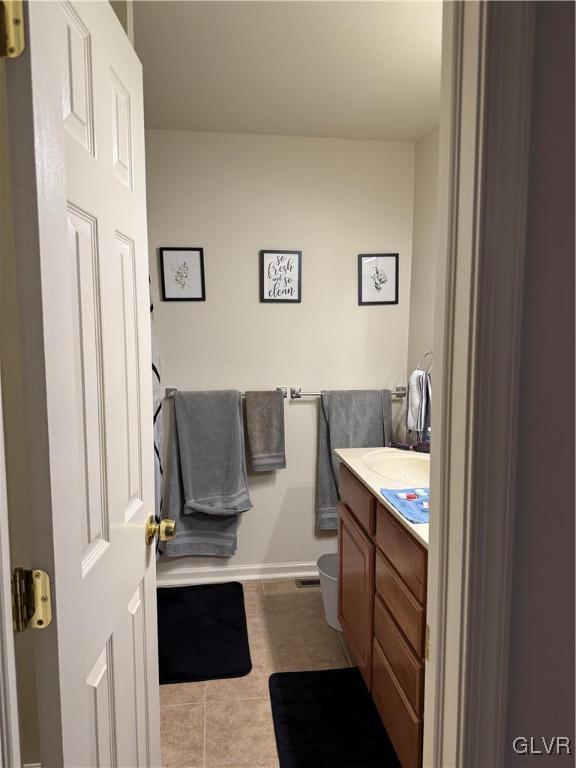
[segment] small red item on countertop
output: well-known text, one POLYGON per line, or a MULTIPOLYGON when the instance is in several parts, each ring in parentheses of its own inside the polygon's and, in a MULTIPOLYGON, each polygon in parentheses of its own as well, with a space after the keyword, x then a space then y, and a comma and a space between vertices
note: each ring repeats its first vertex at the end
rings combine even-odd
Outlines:
POLYGON ((413 493, 410 493, 406 495, 407 500, 414 500, 418 498, 417 494, 413 493))

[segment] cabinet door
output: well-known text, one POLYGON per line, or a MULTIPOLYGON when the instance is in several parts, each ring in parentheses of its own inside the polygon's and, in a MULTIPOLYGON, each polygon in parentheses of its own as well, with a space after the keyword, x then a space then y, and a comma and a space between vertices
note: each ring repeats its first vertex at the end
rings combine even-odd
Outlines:
POLYGON ((374 581, 375 548, 355 521, 346 507, 340 505, 339 557, 340 567, 339 592, 339 618, 355 659, 368 687, 371 687, 374 581))

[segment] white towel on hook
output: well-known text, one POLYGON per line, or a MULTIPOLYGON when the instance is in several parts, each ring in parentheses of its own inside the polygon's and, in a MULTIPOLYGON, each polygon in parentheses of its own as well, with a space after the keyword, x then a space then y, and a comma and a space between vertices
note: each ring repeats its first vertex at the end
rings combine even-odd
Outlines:
POLYGON ((415 369, 410 376, 408 384, 407 409, 407 430, 416 434, 417 441, 421 441, 425 430, 428 405, 428 399, 431 394, 431 382, 428 372, 420 369, 415 369))

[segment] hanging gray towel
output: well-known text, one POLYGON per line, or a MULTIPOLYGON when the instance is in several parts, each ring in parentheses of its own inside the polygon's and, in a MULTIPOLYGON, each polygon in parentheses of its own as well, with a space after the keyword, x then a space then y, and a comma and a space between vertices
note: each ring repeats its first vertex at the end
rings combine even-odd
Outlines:
POLYGON ((174 541, 166 543, 165 554, 169 556, 193 555, 230 556, 236 552, 236 534, 239 514, 253 507, 248 492, 245 461, 241 395, 238 391, 227 390, 210 392, 175 392, 170 440, 170 453, 166 469, 165 501, 163 515, 177 520, 177 535, 174 541))
POLYGON ((271 391, 245 391, 245 404, 247 435, 247 444, 251 467, 256 473, 286 468, 285 447, 284 416, 284 398, 282 392, 275 390, 271 391))
POLYGON ((392 438, 391 399, 391 390, 344 390, 344 391, 322 391, 319 413, 318 462, 317 527, 322 530, 338 528, 338 488, 337 483, 340 460, 332 451, 338 448, 383 447, 389 444, 392 438))

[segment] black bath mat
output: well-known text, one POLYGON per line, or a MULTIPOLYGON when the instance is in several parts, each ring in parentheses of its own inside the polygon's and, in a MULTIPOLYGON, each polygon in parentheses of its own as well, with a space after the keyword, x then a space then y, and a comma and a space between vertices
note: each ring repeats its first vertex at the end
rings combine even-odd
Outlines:
POLYGON ((323 671, 273 674, 270 678, 269 684, 276 740, 281 768, 400 768, 399 762, 368 691, 357 668, 348 668, 323 671))
POLYGON ((232 583, 157 589, 159 662, 160 684, 183 683, 244 676, 252 669, 248 640, 243 589, 240 583, 232 583))

